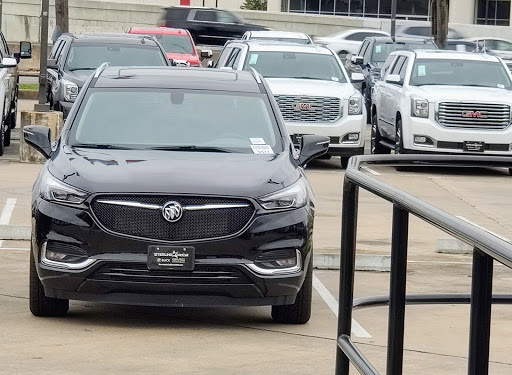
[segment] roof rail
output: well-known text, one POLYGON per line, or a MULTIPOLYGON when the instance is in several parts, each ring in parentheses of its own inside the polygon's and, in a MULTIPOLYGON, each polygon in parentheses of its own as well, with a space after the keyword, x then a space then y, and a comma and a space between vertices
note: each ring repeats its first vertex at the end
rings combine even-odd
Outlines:
POLYGON ((252 67, 249 68, 249 69, 255 78, 258 84, 261 84, 262 82, 260 77, 261 77, 259 73, 252 67))
POLYGON ((94 74, 94 78, 98 78, 101 74, 105 68, 111 66, 110 62, 104 62, 97 68, 94 74))

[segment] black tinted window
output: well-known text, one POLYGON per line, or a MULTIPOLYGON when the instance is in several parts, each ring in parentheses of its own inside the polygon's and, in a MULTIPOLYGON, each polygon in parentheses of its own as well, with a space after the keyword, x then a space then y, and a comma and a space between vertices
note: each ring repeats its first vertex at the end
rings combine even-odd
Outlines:
POLYGON ((195 19, 195 20, 200 21, 212 22, 216 22, 217 20, 215 12, 211 11, 203 10, 199 10, 196 12, 195 19))
POLYGON ((167 11, 166 15, 166 19, 171 20, 178 20, 187 19, 189 13, 189 9, 177 8, 168 8, 167 11))
POLYGON ((362 41, 367 37, 377 36, 381 36, 381 34, 369 32, 358 32, 346 37, 346 40, 358 41, 362 41))

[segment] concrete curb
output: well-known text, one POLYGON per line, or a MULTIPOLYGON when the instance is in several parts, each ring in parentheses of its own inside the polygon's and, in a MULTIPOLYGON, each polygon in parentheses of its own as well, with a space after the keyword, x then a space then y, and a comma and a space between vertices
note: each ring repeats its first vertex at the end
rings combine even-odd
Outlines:
POLYGON ((436 250, 437 253, 454 254, 473 254, 473 248, 469 245, 457 239, 437 239, 436 250))
MULTIPOLYGON (((388 255, 358 254, 356 257, 355 267, 356 271, 367 271, 390 272, 390 256, 388 255)), ((340 254, 319 254, 314 254, 313 263, 315 269, 340 270, 340 254)))
POLYGON ((27 241, 31 240, 31 227, 29 226, 2 225, 0 226, 0 240, 27 240, 27 241))
POLYGON ((38 91, 36 90, 19 90, 19 99, 33 100, 37 100, 38 98, 38 91))

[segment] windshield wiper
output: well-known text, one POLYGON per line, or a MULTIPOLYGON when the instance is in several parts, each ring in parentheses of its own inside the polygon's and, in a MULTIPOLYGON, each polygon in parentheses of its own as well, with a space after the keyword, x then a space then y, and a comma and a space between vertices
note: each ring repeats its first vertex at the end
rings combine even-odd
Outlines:
POLYGON ((295 79, 299 79, 316 80, 326 80, 330 81, 332 79, 320 78, 304 76, 296 76, 294 77, 287 77, 290 78, 295 79))
POLYGON ((67 69, 70 71, 85 70, 95 70, 98 68, 92 67, 82 67, 78 68, 73 68, 67 69))
POLYGON ((126 150, 130 149, 130 148, 122 146, 113 145, 109 144, 86 144, 79 143, 71 145, 72 148, 78 147, 79 148, 83 148, 102 149, 113 149, 126 150))
POLYGON ((228 149, 216 147, 203 146, 189 145, 185 145, 181 146, 158 146, 147 148, 152 150, 173 151, 183 151, 204 152, 217 152, 226 153, 235 152, 233 151, 228 149))

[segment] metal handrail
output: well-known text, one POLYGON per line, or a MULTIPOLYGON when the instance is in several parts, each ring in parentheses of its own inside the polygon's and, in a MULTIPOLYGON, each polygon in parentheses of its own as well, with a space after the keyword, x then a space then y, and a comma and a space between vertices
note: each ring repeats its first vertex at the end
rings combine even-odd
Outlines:
POLYGON ((512 303, 512 295, 492 295, 492 283, 493 259, 512 269, 512 244, 479 227, 445 212, 403 191, 360 171, 361 164, 401 166, 485 167, 512 168, 512 157, 488 157, 460 155, 404 155, 374 156, 355 156, 350 159, 345 175, 343 194, 338 327, 338 344, 336 360, 336 374, 348 375, 350 362, 364 375, 374 375, 378 373, 358 350, 350 340, 352 313, 354 307, 371 306, 389 304, 387 374, 401 375, 403 367, 403 348, 405 309, 406 303, 470 303, 471 307, 468 370, 469 375, 488 375, 491 308, 492 303, 512 303), (407 252, 409 213, 474 247, 471 295, 457 294, 427 295, 406 295, 407 252), (353 301, 359 187, 393 203, 393 217, 391 249, 390 297, 377 296, 353 301))

